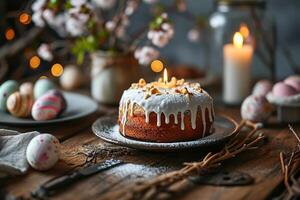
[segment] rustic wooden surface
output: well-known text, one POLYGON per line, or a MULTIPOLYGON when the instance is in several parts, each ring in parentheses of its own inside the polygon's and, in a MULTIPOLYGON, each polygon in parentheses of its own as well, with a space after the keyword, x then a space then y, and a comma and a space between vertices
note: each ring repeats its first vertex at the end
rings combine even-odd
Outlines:
MULTIPOLYGON (((197 199, 268 199, 274 194, 283 189, 279 161, 279 152, 291 150, 294 146, 296 142, 286 125, 282 125, 272 124, 262 129, 268 139, 267 143, 259 149, 253 150, 244 153, 235 158, 229 160, 224 163, 221 168, 228 171, 237 171, 247 173, 254 177, 255 183, 247 186, 227 187, 195 185, 191 184, 183 191, 179 191, 176 199, 192 200, 197 199)), ((52 198, 54 199, 98 199, 109 198, 110 194, 119 189, 125 187, 130 183, 144 179, 148 179, 164 172, 180 168, 183 161, 194 161, 202 158, 205 152, 201 151, 173 153, 157 153, 133 150, 121 148, 113 145, 109 145, 110 148, 118 148, 111 154, 104 153, 99 155, 98 160, 106 159, 112 156, 126 161, 127 163, 104 172, 96 174, 73 185, 52 198)), ((46 127, 12 127, 0 126, 0 128, 7 128, 16 129, 20 131, 35 130, 50 133, 58 137, 62 145, 62 158, 54 168, 45 172, 41 172, 30 169, 26 175, 16 177, 5 180, 4 188, 7 192, 16 197, 30 198, 30 193, 36 189, 39 185, 52 178, 66 173, 81 165, 85 160, 85 156, 81 154, 83 147, 89 146, 94 147, 106 144, 95 136, 91 129, 91 125, 97 118, 110 113, 116 112, 117 108, 109 108, 100 106, 98 112, 84 119, 72 122, 46 127)), ((240 122, 239 108, 222 106, 216 106, 216 114, 224 113, 240 122)), ((293 126, 299 133, 300 129, 299 124, 293 126)))

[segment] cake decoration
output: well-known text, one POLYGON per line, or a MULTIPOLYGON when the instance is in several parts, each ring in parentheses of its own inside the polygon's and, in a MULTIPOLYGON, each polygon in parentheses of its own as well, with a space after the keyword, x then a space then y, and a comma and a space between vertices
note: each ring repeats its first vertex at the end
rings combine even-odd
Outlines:
POLYGON ((168 83, 167 78, 161 79, 155 82, 147 83, 144 79, 140 79, 138 83, 133 83, 131 87, 127 90, 125 90, 121 99, 120 104, 119 117, 121 133, 126 137, 126 128, 128 123, 128 119, 136 115, 143 115, 145 124, 150 124, 151 113, 156 114, 156 125, 159 130, 163 123, 166 125, 170 124, 172 119, 172 123, 179 126, 181 131, 185 131, 186 127, 191 127, 191 131, 195 131, 197 126, 201 126, 202 132, 197 135, 203 137, 209 134, 214 117, 213 100, 207 92, 202 89, 199 83, 192 83, 186 82, 182 79, 178 80, 173 76, 168 83), (188 112, 190 116, 188 123, 186 120, 188 112), (201 123, 203 124, 199 125, 199 118, 201 123))

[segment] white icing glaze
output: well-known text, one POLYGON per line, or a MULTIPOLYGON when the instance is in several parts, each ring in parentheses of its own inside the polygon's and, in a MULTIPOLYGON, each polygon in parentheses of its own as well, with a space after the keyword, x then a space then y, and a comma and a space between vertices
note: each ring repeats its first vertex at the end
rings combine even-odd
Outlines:
POLYGON ((212 122, 214 117, 213 100, 207 92, 202 89, 200 90, 193 87, 189 83, 185 83, 182 85, 171 88, 163 88, 157 87, 160 93, 159 95, 153 94, 148 98, 145 98, 146 90, 145 91, 146 86, 151 86, 148 84, 144 87, 135 88, 131 88, 124 91, 123 95, 120 101, 120 106, 122 110, 122 117, 121 121, 123 126, 123 135, 125 135, 125 127, 127 120, 128 110, 130 107, 130 114, 132 117, 134 109, 134 105, 136 104, 143 108, 145 116, 145 122, 149 124, 149 116, 152 112, 156 113, 157 117, 157 127, 161 126, 161 115, 164 114, 166 124, 170 123, 170 116, 173 115, 174 117, 174 123, 178 125, 178 115, 180 112, 181 119, 180 123, 181 130, 185 130, 184 114, 186 111, 190 111, 191 117, 191 125, 193 129, 196 129, 197 115, 197 111, 201 112, 203 127, 203 131, 202 135, 204 136, 207 128, 206 117, 205 113, 207 109, 210 123, 212 122), (176 92, 175 89, 186 88, 191 95, 188 97, 185 95, 176 92))

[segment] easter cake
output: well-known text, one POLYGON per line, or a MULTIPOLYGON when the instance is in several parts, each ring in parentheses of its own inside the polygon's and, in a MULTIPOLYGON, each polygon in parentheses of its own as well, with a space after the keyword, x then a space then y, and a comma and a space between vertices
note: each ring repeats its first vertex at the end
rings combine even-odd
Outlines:
POLYGON ((198 83, 189 83, 184 81, 183 79, 179 80, 173 77, 170 82, 164 82, 161 78, 156 82, 146 83, 144 79, 140 79, 138 83, 134 83, 128 90, 125 90, 120 101, 118 122, 120 131, 124 136, 144 141, 161 142, 165 142, 186 141, 201 138, 211 134, 212 126, 214 119, 213 99, 207 92, 202 89, 198 83))

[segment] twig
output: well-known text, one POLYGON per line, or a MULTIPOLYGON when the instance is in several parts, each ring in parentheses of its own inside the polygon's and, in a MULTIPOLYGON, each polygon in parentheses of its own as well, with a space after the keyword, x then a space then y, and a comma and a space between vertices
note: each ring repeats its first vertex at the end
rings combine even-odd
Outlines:
POLYGON ((24 35, 24 36, 13 42, 12 43, 8 43, 0 48, 0 59, 15 55, 16 53, 25 48, 29 44, 41 33, 43 29, 41 28, 36 27, 31 29, 24 35))
POLYGON ((263 134, 255 134, 259 128, 259 126, 248 124, 244 121, 238 126, 237 131, 233 137, 225 146, 222 150, 216 153, 209 152, 201 161, 183 163, 184 167, 179 170, 174 171, 164 174, 160 175, 149 181, 145 181, 138 183, 133 184, 129 189, 127 188, 118 192, 114 192, 113 197, 115 199, 133 200, 134 199, 158 199, 159 195, 166 194, 170 195, 170 188, 179 182, 182 181, 192 175, 202 172, 220 165, 224 161, 231 158, 235 157, 239 154, 243 152, 251 149, 254 147, 258 147, 260 142, 265 138, 263 134), (241 139, 240 131, 245 125, 250 125, 253 130, 241 139))
POLYGON ((298 141, 297 145, 291 153, 290 151, 290 156, 285 155, 283 152, 280 152, 279 156, 281 168, 283 179, 284 184, 288 192, 288 198, 286 199, 290 199, 300 197, 300 183, 295 180, 294 176, 296 172, 296 171, 300 165, 299 161, 300 155, 300 148, 299 150, 300 143, 300 139, 298 135, 290 124, 288 126, 291 131, 297 140, 298 141))

